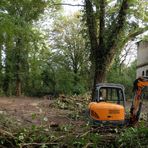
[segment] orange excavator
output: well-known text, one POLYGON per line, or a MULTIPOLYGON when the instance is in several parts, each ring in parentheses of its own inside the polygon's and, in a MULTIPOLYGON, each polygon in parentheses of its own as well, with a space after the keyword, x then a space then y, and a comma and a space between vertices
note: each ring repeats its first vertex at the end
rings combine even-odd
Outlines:
POLYGON ((132 103, 132 105, 130 111, 130 119, 126 119, 125 117, 126 113, 125 104, 125 99, 124 86, 119 84, 105 83, 101 83, 96 85, 95 96, 92 101, 93 102, 89 103, 89 115, 92 120, 96 123, 107 123, 120 124, 124 125, 127 124, 133 125, 137 123, 138 122, 141 110, 143 97, 144 95, 143 91, 148 85, 148 78, 140 77, 134 81, 134 85, 133 89, 134 93, 134 97, 132 103))

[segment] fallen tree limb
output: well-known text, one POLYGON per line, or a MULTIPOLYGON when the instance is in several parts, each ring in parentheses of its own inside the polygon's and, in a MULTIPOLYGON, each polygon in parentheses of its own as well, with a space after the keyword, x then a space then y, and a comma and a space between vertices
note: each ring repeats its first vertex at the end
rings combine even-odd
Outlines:
POLYGON ((14 137, 13 134, 9 132, 2 129, 0 129, 0 134, 11 137, 15 139, 16 139, 15 135, 14 137))
MULTIPOLYGON (((18 138, 16 137, 11 133, 2 129, 0 129, 0 135, 2 135, 2 137, 0 137, 0 138, 4 139, 5 143, 7 143, 11 148, 15 148, 16 147, 14 143, 14 141, 18 138)), ((2 148, 5 148, 5 146, 2 146, 2 148)), ((0 146, 1 148, 1 144, 0 146)))
POLYGON ((0 148, 8 148, 4 146, 0 144, 0 148))
POLYGON ((86 148, 87 148, 93 145, 93 143, 88 143, 83 147, 86 148))
POLYGON ((20 148, 22 148, 28 146, 40 146, 44 145, 48 146, 59 145, 58 143, 22 143, 21 145, 20 143, 20 148))

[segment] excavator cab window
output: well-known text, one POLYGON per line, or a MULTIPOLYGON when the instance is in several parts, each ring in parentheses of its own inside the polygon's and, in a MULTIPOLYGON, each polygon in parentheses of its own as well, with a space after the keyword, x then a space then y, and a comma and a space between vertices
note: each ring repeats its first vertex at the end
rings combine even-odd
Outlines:
POLYGON ((124 105, 124 99, 123 90, 121 88, 111 87, 101 87, 99 90, 99 94, 98 92, 99 96, 99 100, 102 101, 103 101, 119 104, 124 105))

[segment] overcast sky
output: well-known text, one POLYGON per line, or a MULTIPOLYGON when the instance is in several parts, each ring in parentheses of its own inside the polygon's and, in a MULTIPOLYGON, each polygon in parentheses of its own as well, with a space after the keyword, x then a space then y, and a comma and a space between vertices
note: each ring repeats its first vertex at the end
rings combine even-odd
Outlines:
MULTIPOLYGON (((69 15, 81 9, 81 7, 76 6, 72 6, 64 5, 63 8, 64 6, 65 14, 68 15, 69 15)), ((68 4, 66 3, 76 5, 78 4, 82 4, 82 0, 63 0, 63 4, 64 3, 68 4)))

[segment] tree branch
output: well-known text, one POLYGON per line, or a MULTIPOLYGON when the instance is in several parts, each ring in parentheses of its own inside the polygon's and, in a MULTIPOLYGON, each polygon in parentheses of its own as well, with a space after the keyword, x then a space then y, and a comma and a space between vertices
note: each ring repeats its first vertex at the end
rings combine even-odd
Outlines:
POLYGON ((134 32, 135 31, 131 31, 127 37, 127 38, 132 39, 141 34, 145 32, 146 31, 148 31, 148 26, 147 26, 143 28, 140 28, 134 32))
POLYGON ((117 20, 118 21, 115 30, 116 28, 117 33, 119 33, 119 32, 124 26, 126 18, 127 10, 129 9, 128 4, 129 6, 128 1, 130 0, 123 0, 120 10, 118 15, 117 20))
POLYGON ((75 6, 80 7, 84 7, 85 5, 80 4, 76 4, 64 3, 54 3, 51 5, 49 6, 58 6, 59 4, 59 6, 63 5, 68 6, 73 6, 71 7, 75 6))
MULTIPOLYGON (((98 48, 97 35, 96 23, 94 15, 92 3, 91 4, 90 0, 85 0, 85 6, 86 16, 88 29, 90 41, 92 53, 91 55, 95 56, 96 54, 96 49, 98 48)), ((93 59, 95 58, 93 57, 92 57, 93 59)))
POLYGON ((120 47, 116 47, 118 46, 115 47, 121 50, 123 49, 125 45, 128 41, 133 39, 137 36, 143 33, 148 30, 148 26, 146 26, 146 27, 138 29, 139 30, 134 31, 132 30, 125 38, 121 43, 120 45, 119 43, 120 47))
POLYGON ((120 47, 121 50, 128 41, 133 39, 137 36, 143 33, 148 30, 148 26, 146 26, 146 27, 138 29, 139 30, 134 31, 132 30, 122 42, 121 46, 120 47))
POLYGON ((100 13, 99 18, 100 16, 99 22, 100 20, 99 27, 99 44, 102 44, 104 47, 104 33, 105 29, 104 31, 105 27, 105 1, 104 0, 100 0, 99 3, 100 3, 99 7, 100 5, 100 13))
POLYGON ((57 146, 59 144, 57 143, 22 143, 21 145, 20 143, 20 148, 27 147, 33 147, 31 146, 35 147, 38 147, 44 145, 52 147, 53 146, 57 146))
POLYGON ((127 10, 129 9, 128 5, 128 1, 130 0, 123 0, 122 2, 121 9, 120 7, 119 13, 117 17, 117 23, 112 25, 114 27, 110 29, 113 31, 111 32, 108 38, 108 40, 110 40, 109 44, 108 45, 108 49, 111 49, 109 48, 115 46, 116 42, 117 42, 121 32, 123 31, 124 25, 126 22, 126 18, 127 10))

